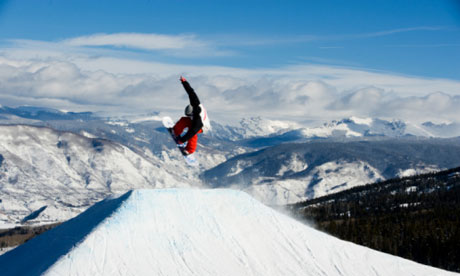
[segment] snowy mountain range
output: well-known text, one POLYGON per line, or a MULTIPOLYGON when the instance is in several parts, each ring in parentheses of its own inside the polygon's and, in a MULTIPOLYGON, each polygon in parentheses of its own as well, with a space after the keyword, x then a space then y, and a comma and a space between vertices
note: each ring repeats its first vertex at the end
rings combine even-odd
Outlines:
POLYGON ((243 192, 221 189, 208 190, 190 189, 132 190, 118 197, 112 197, 100 202, 75 218, 43 234, 0 257, 1 275, 265 275, 383 275, 456 275, 450 272, 420 264, 337 239, 316 230, 263 205, 243 192))
MULTIPOLYGON (((460 124, 456 123, 442 124, 435 124, 431 122, 426 122, 422 124, 416 124, 404 122, 400 120, 395 120, 389 121, 380 119, 362 118, 353 117, 341 120, 328 122, 316 127, 293 127, 286 123, 284 128, 278 128, 277 131, 266 131, 265 134, 255 137, 246 136, 246 145, 256 147, 272 146, 288 142, 303 142, 318 139, 330 139, 374 137, 389 137, 398 138, 410 136, 420 137, 447 138, 460 137, 460 124)), ((265 119, 265 125, 269 125, 270 121, 265 119)), ((278 126, 281 124, 273 123, 278 126)))
MULTIPOLYGON (((352 117, 336 121, 326 122, 318 125, 310 122, 305 127, 303 124, 286 120, 271 120, 257 117, 242 118, 238 125, 224 125, 217 122, 212 122, 214 131, 209 134, 211 137, 223 140, 236 141, 254 138, 285 137, 286 141, 298 139, 342 137, 362 137, 377 136, 394 137, 411 136, 445 138, 460 137, 460 123, 441 123, 425 122, 421 124, 416 124, 395 119, 387 120, 376 118, 366 118, 352 117)), ((39 107, 27 106, 23 106, 15 108, 0 107, 0 124, 25 124, 42 125, 46 123, 60 130, 76 130, 69 127, 68 121, 86 122, 86 129, 92 124, 119 126, 127 128, 128 132, 136 130, 128 128, 143 125, 150 125, 154 122, 161 122, 161 115, 154 113, 134 116, 110 117, 102 117, 90 112, 71 112, 39 107)), ((162 126, 157 123, 156 127, 162 126)))
POLYGON ((296 202, 340 191, 356 186, 392 178, 454 167, 460 163, 460 141, 456 139, 442 139, 412 138, 408 137, 403 139, 385 138, 370 138, 363 140, 332 141, 328 140, 283 144, 244 154, 235 157, 213 168, 203 172, 202 177, 207 184, 215 187, 231 187, 244 190, 266 203, 278 205, 296 202))
POLYGON ((40 223, 65 220, 76 215, 97 201, 111 194, 139 188, 193 187, 230 187, 245 190, 266 204, 286 204, 342 190, 351 187, 394 177, 458 166, 460 153, 457 139, 437 139, 435 133, 447 133, 439 136, 457 135, 455 124, 439 125, 428 123, 418 127, 398 120, 392 121, 352 118, 331 122, 318 127, 302 127, 298 123, 257 118, 244 119, 239 126, 230 126, 213 122, 213 132, 200 137, 198 153, 200 168, 187 167, 161 123, 161 114, 154 113, 131 117, 105 118, 89 112, 76 113, 36 107, 22 107, 16 108, 0 107, 0 158, 0 226, 18 223, 40 223), (427 134, 427 138, 420 138, 421 134, 427 134))

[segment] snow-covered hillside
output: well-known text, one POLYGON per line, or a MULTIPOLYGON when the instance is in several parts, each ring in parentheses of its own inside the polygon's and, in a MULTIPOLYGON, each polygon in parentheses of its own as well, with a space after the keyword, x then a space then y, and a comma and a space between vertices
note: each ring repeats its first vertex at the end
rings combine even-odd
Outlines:
MULTIPOLYGON (((252 184, 246 187, 242 187, 237 184, 231 187, 239 188, 249 193, 258 199, 268 204, 275 205, 279 205, 290 204, 341 191, 369 183, 373 183, 384 179, 378 170, 374 168, 367 163, 362 161, 351 162, 339 161, 331 161, 314 167, 306 176, 290 178, 276 177, 262 177, 256 178, 252 184)), ((285 169, 279 171, 280 175, 285 169)), ((303 166, 307 169, 307 163, 303 166)))
POLYGON ((107 199, 95 205, 79 216, 43 234, 0 257, 0 264, 2 275, 115 275, 303 275, 382 275, 456 275, 450 272, 429 267, 340 240, 320 232, 275 211, 261 204, 243 192, 227 190, 166 189, 130 191, 121 196, 107 199))
POLYGON ((280 205, 296 202, 340 191, 357 186, 397 177, 404 176, 458 166, 460 162, 460 143, 456 140, 418 139, 414 138, 398 139, 380 139, 374 139, 351 141, 314 141, 306 143, 284 144, 237 156, 203 173, 202 177, 207 184, 213 187, 230 187, 246 191, 265 203, 280 205))
POLYGON ((166 152, 163 160, 154 156, 149 156, 149 160, 120 144, 102 139, 93 139, 67 132, 61 132, 48 128, 42 127, 22 126, 0 126, 0 223, 15 223, 29 221, 49 222, 59 220, 65 220, 78 214, 96 201, 100 200, 111 194, 135 188, 152 188, 179 187, 191 185, 198 185, 192 171, 188 178, 184 172, 183 176, 174 172, 184 168, 174 164, 182 164, 178 151, 172 158, 166 152), (173 158, 179 160, 174 163, 173 158))

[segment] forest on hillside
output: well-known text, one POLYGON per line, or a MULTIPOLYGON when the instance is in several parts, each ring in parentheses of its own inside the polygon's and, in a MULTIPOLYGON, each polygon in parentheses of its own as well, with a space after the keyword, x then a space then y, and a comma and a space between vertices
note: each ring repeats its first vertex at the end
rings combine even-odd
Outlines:
POLYGON ((295 215, 307 221, 314 221, 318 228, 341 239, 346 240, 421 263, 460 273, 460 167, 439 172, 394 179, 358 187, 338 193, 288 206, 295 215))

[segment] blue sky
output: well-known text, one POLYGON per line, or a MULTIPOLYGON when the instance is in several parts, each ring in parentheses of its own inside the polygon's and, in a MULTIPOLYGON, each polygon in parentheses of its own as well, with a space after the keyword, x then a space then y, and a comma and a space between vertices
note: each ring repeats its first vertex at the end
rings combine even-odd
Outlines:
POLYGON ((179 63, 224 65, 238 67, 274 67, 289 64, 318 63, 389 71, 405 74, 460 79, 460 6, 454 1, 275 1, 179 1, 81 1, 3 1, 0 23, 0 38, 4 41, 8 39, 23 39, 53 41, 100 33, 110 34, 119 33, 150 33, 170 35, 189 34, 213 44, 216 50, 228 53, 209 57, 203 56, 179 59, 148 52, 144 57, 179 63))
POLYGON ((237 111, 244 116, 273 116, 272 109, 285 119, 300 121, 336 119, 345 116, 365 116, 446 122, 459 121, 457 111, 460 107, 460 1, 449 0, 429 1, 277 1, 273 0, 241 1, 187 1, 183 0, 153 1, 83 1, 25 1, 0 1, 0 105, 43 105, 64 109, 101 111, 160 110, 171 112, 182 109, 183 95, 161 100, 164 92, 177 90, 177 76, 183 74, 191 78, 191 82, 207 98, 209 109, 222 118, 237 111), (431 112, 425 112, 430 106, 435 106, 431 112))

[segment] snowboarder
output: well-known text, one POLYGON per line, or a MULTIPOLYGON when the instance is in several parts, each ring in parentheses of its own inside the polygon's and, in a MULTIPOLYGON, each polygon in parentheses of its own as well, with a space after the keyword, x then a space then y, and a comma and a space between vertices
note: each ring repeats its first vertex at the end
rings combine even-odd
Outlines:
POLYGON ((183 86, 189 97, 190 104, 186 106, 185 111, 185 116, 180 119, 173 127, 173 132, 176 137, 176 141, 180 144, 187 143, 185 147, 182 151, 184 155, 188 155, 194 153, 197 146, 198 136, 197 134, 203 132, 203 128, 208 120, 207 116, 206 111, 200 102, 197 95, 193 89, 185 78, 181 76, 180 80, 183 86), (186 133, 181 136, 185 129, 188 129, 186 133))

